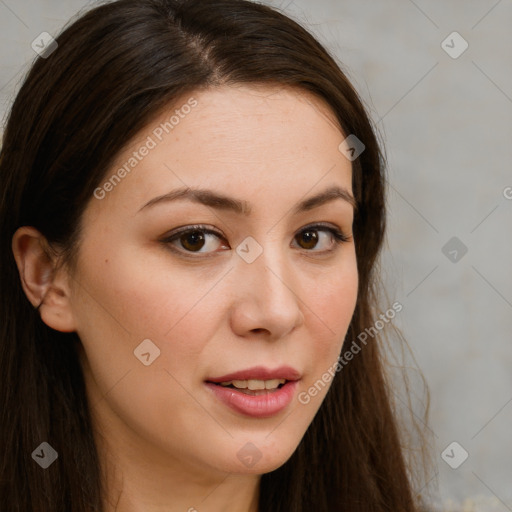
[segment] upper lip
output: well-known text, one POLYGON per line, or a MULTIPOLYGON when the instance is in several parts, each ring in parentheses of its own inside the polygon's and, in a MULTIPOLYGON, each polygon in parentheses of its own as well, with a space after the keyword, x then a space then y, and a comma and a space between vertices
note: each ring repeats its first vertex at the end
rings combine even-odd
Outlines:
POLYGON ((289 366, 282 366, 275 369, 271 369, 261 366, 255 367, 238 371, 218 377, 207 378, 207 382, 219 383, 237 380, 263 380, 284 379, 288 381, 292 381, 299 380, 301 376, 297 370, 289 366))

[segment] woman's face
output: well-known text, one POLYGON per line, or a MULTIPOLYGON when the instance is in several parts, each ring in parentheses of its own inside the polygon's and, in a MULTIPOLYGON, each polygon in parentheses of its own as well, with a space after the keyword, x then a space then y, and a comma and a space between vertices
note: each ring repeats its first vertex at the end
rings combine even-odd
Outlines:
POLYGON ((83 367, 95 425, 115 453, 130 460, 179 467, 182 473, 199 470, 261 474, 279 467, 292 455, 324 398, 331 381, 321 378, 335 363, 355 307, 358 281, 354 243, 352 239, 351 164, 337 148, 345 137, 336 126, 333 115, 323 103, 311 95, 291 89, 248 86, 222 87, 187 95, 138 134, 110 169, 84 214, 80 248, 72 282, 71 305, 77 332, 83 344, 83 367))

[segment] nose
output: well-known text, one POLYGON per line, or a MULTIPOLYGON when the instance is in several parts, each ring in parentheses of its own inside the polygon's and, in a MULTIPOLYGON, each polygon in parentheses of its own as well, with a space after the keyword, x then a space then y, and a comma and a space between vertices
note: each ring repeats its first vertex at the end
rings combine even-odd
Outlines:
POLYGON ((235 289, 233 303, 231 307, 230 321, 233 332, 242 337, 264 336, 268 339, 278 339, 284 337, 304 323, 304 316, 301 308, 302 304, 295 286, 298 279, 286 263, 270 256, 267 250, 253 262, 249 264, 241 260, 237 262, 234 274, 235 289))

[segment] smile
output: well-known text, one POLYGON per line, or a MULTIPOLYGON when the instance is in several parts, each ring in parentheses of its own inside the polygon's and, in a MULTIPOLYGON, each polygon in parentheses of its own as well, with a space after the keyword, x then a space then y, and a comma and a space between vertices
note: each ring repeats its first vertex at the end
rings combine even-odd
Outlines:
POLYGON ((295 393, 300 375, 295 369, 288 367, 282 367, 275 370, 270 370, 264 367, 254 368, 207 380, 205 383, 207 387, 222 404, 242 415, 257 418, 267 418, 278 414, 288 407, 292 400, 295 393))
POLYGON ((248 392, 247 394, 258 394, 265 393, 267 389, 274 391, 286 383, 286 379, 282 379, 260 380, 253 379, 249 380, 236 380, 224 382, 220 383, 221 386, 234 388, 240 390, 244 392, 248 392))

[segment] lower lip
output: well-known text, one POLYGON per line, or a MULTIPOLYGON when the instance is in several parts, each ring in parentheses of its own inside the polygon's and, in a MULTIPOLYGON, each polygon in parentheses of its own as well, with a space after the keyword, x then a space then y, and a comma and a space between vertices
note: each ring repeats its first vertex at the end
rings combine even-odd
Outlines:
POLYGON ((281 388, 262 395, 249 395, 232 388, 214 384, 207 382, 206 386, 224 403, 237 412, 250 417, 259 418, 266 418, 276 415, 285 409, 291 402, 295 393, 297 381, 287 381, 281 388))

